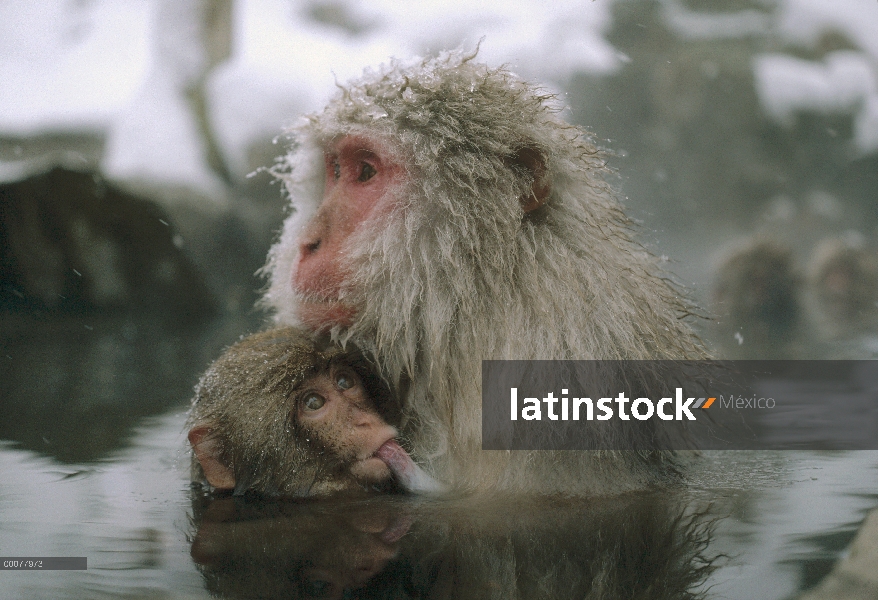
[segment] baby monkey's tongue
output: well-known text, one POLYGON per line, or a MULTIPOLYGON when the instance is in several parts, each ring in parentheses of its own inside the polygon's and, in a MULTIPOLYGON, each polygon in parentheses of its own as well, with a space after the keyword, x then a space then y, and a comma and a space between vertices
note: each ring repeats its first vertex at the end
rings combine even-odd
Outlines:
POLYGON ((409 491, 417 493, 437 493, 443 491, 444 487, 419 467, 395 440, 391 439, 384 443, 374 455, 380 459, 387 465, 401 486, 409 491))

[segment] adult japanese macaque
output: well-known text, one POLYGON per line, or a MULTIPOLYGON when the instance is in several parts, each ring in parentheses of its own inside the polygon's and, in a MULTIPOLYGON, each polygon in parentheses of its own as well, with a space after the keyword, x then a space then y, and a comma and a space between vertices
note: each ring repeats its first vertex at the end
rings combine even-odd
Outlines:
POLYGON ((801 358, 803 315, 801 305, 802 279, 795 265, 792 252, 789 248, 769 240, 757 238, 747 240, 725 254, 718 266, 713 292, 714 309, 717 314, 716 327, 724 358, 739 359, 768 359, 801 358))
POLYGON ((381 416, 398 414, 385 388, 358 355, 332 347, 321 350, 306 334, 294 328, 282 328, 255 334, 230 347, 206 372, 197 387, 190 418, 189 440, 193 449, 194 479, 205 481, 215 489, 288 497, 324 495, 343 491, 389 488, 393 480, 410 491, 439 491, 436 482, 424 474, 395 439, 398 431, 381 416))
POLYGON ((865 335, 874 335, 878 329, 878 257, 868 248, 859 236, 849 235, 822 241, 815 251, 808 266, 809 306, 814 320, 822 337, 830 342, 856 338, 865 335))
POLYGON ((402 399, 402 432, 412 441, 414 457, 431 473, 459 490, 492 489, 591 494, 634 489, 671 478, 674 467, 663 453, 482 452, 481 448, 481 360, 486 359, 664 359, 702 357, 701 345, 684 319, 690 305, 658 271, 655 259, 632 239, 632 224, 602 177, 604 161, 583 130, 563 122, 556 99, 503 68, 491 68, 460 52, 407 63, 394 61, 344 86, 322 113, 309 116, 292 131, 293 149, 276 168, 291 197, 293 209, 265 267, 271 282, 264 299, 278 323, 297 324, 362 348, 402 399))

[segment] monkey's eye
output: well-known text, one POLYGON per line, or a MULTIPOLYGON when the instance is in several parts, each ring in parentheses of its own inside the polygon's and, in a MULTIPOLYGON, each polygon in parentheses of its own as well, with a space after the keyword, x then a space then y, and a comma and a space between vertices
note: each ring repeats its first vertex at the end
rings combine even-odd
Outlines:
POLYGON ((358 181, 363 182, 367 181, 376 175, 377 173, 376 169, 370 164, 366 162, 363 162, 358 181))
POLYGON ((325 398, 317 393, 312 392, 305 395, 302 401, 303 408, 307 411, 314 411, 318 410, 324 406, 326 402, 325 398))
POLYGON ((356 383, 353 377, 349 374, 345 372, 341 372, 336 377, 336 386, 342 390, 346 390, 352 388, 356 383))
POLYGON ((340 179, 341 173, 341 167, 339 162, 337 161, 333 161, 332 166, 334 179, 336 180, 340 179))

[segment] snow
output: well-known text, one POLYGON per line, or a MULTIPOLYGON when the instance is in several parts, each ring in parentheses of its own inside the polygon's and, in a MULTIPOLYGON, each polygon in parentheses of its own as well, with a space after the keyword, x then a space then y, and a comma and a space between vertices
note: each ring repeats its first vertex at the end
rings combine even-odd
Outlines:
MULTIPOLYGON (((288 0, 234 0, 232 57, 209 75, 206 86, 209 122, 232 173, 240 178, 253 168, 247 158, 254 145, 271 139, 301 113, 319 110, 338 83, 358 76, 364 66, 455 47, 480 48, 480 59, 494 65, 505 64, 521 75, 558 92, 571 75, 581 72, 608 75, 628 60, 604 39, 612 23, 612 0, 559 0, 548 5, 537 0, 493 0, 477 3, 442 0, 403 3, 389 0, 342 0, 332 3, 295 3, 288 0)), ((192 0, 14 0, 0 4, 0 132, 0 137, 24 137, 48 133, 93 133, 107 138, 102 168, 110 178, 190 187, 214 198, 223 185, 208 167, 196 120, 186 93, 203 66, 196 12, 199 3, 192 0)), ((774 13, 770 9, 711 15, 688 10, 677 0, 663 0, 663 14, 669 27, 683 38, 723 38, 762 35, 771 30, 792 46, 816 48, 825 33, 840 32, 857 48, 809 61, 776 51, 755 57, 753 65, 758 94, 767 116, 787 126, 801 110, 854 115, 854 146, 862 152, 878 150, 878 4, 873 0, 780 0, 774 13)))
MULTIPOLYGON (((100 167, 110 180, 120 180, 144 185, 148 188, 152 181, 171 187, 190 188, 205 198, 223 204, 225 196, 222 182, 208 169, 205 149, 194 116, 174 80, 166 71, 156 71, 144 84, 108 128, 105 155, 100 167)), ((179 198, 169 195, 168 199, 179 198)))
POLYGON ((841 33, 858 47, 858 51, 833 52, 825 56, 822 61, 808 61, 785 55, 772 53, 754 57, 754 71, 757 92, 764 110, 770 117, 787 126, 791 125, 795 114, 804 111, 824 113, 849 113, 854 115, 854 147, 861 153, 878 151, 878 40, 878 3, 871 0, 783 0, 778 13, 776 27, 781 38, 791 45, 813 49, 819 46, 822 37, 831 33, 841 33))
POLYGON ((873 64, 878 60, 878 3, 871 0, 782 0, 778 22, 778 31, 790 43, 815 46, 823 35, 830 32, 841 32, 871 57, 873 64))
POLYGON ((756 89, 762 106, 768 116, 783 125, 792 127, 795 115, 802 112, 813 112, 827 114, 853 114, 854 146, 861 153, 878 151, 878 62, 861 52, 839 51, 827 54, 822 62, 799 59, 784 54, 770 53, 754 57, 754 73, 756 89))
POLYGON ((152 60, 149 47, 151 14, 154 3, 147 0, 129 0, 123 3, 106 0, 83 5, 55 0, 21 0, 0 3, 0 107, 0 135, 21 137, 54 131, 99 131, 106 128, 145 78, 152 60))
MULTIPOLYGON (((318 110, 338 82, 358 76, 365 65, 377 65, 392 56, 405 57, 457 46, 472 48, 481 42, 481 58, 495 64, 507 63, 536 80, 560 81, 578 71, 611 72, 622 60, 601 35, 610 24, 609 2, 561 1, 548 10, 537 0, 497 0, 471 5, 449 0, 408 3, 352 0, 338 3, 344 27, 319 22, 305 14, 306 7, 283 0, 237 0, 234 4, 233 56, 212 72, 206 83, 210 123, 232 172, 240 178, 253 168, 246 159, 251 146, 273 137, 301 113, 318 110)), ((89 132, 107 136, 102 168, 110 179, 190 187, 206 197, 220 197, 222 185, 206 165, 205 151, 185 92, 204 61, 197 44, 199 30, 193 19, 197 2, 160 0, 98 0, 88 3, 52 0, 24 0, 0 4, 0 76, 6 84, 0 90, 0 136, 20 137, 55 132, 89 132)))
POLYGON ((763 54, 754 59, 754 67, 757 90, 762 100, 763 107, 769 116, 782 123, 792 126, 794 113, 805 110, 826 113, 836 113, 853 112, 858 109, 865 99, 878 94, 875 72, 867 57, 863 53, 847 51, 829 53, 822 62, 799 59, 783 54, 763 54))
MULTIPOLYGON (((148 189, 156 183, 165 187, 188 188, 213 203, 224 207, 226 198, 224 185, 208 166, 205 143, 186 92, 196 83, 206 61, 201 45, 202 28, 199 14, 194 3, 175 0, 159 0, 151 17, 152 69, 108 126, 105 152, 101 167, 106 177, 144 186, 148 189)), ((165 200, 180 197, 164 195, 165 200)))
POLYGON ((662 0, 662 7, 664 16, 667 23, 676 34, 682 37, 692 39, 708 39, 741 38, 751 36, 768 34, 770 28, 770 18, 768 14, 754 10, 744 10, 733 13, 724 13, 716 14, 698 12, 689 10, 677 0, 662 0))
POLYGON ((248 146, 262 138, 271 138, 302 113, 317 111, 334 91, 336 82, 344 82, 359 76, 365 66, 376 66, 392 57, 403 58, 454 47, 475 48, 481 40, 480 58, 494 65, 509 64, 523 75, 539 81, 561 81, 575 72, 612 72, 621 62, 611 45, 601 35, 610 24, 609 3, 559 1, 549 10, 536 1, 500 0, 470 5, 450 0, 434 0, 416 3, 350 1, 342 4, 351 29, 361 29, 360 34, 308 19, 284 0, 240 0, 236 5, 233 59, 210 75, 209 90, 212 121, 235 174, 248 171, 246 160, 248 146))

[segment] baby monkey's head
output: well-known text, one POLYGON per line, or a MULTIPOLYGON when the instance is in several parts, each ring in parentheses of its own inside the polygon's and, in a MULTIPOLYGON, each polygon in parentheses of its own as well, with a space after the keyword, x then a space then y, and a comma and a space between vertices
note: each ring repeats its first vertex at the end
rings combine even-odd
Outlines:
POLYGON ((418 469, 396 441, 398 410, 387 389, 359 353, 334 347, 321 347, 310 337, 296 328, 281 328, 254 334, 233 345, 208 369, 197 386, 190 418, 189 440, 194 452, 193 467, 195 477, 216 489, 284 496, 322 495, 338 491, 393 487, 393 474, 403 486, 409 472, 418 469))

